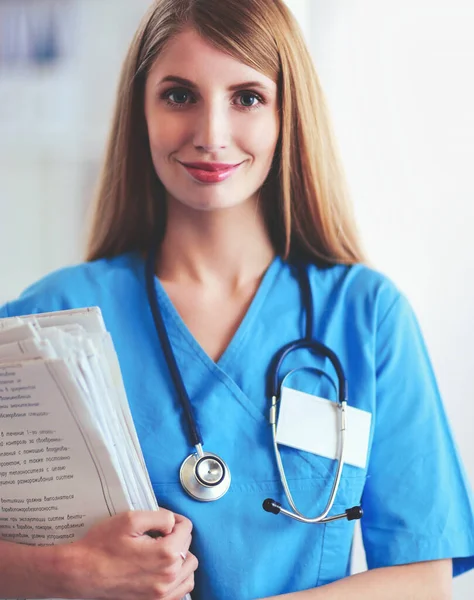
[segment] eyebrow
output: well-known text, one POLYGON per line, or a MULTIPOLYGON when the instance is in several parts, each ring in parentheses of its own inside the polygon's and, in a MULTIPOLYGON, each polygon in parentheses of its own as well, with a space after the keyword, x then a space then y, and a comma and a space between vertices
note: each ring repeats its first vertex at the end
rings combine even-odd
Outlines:
MULTIPOLYGON (((166 82, 170 82, 177 83, 184 86, 194 89, 198 89, 197 84, 190 80, 185 78, 173 75, 168 75, 160 80, 157 85, 158 86, 166 82)), ((248 88, 253 88, 257 87, 261 89, 270 93, 270 88, 263 83, 259 81, 248 81, 232 85, 228 87, 228 91, 235 91, 239 89, 248 88)))

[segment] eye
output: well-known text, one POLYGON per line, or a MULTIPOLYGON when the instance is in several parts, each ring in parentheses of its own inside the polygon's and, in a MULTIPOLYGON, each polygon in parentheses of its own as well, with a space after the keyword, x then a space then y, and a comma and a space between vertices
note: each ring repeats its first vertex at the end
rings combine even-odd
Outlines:
POLYGON ((168 105, 177 106, 182 106, 188 103, 188 101, 191 95, 189 91, 185 89, 175 89, 177 88, 166 91, 163 95, 162 98, 166 100, 168 105))
POLYGON ((171 92, 168 96, 168 98, 172 100, 174 102, 180 104, 185 103, 188 97, 188 93, 184 91, 177 91, 175 92, 171 92))
POLYGON ((239 104, 240 104, 242 108, 248 109, 259 108, 264 102, 262 98, 258 94, 248 91, 240 92, 239 96, 240 100, 239 104))

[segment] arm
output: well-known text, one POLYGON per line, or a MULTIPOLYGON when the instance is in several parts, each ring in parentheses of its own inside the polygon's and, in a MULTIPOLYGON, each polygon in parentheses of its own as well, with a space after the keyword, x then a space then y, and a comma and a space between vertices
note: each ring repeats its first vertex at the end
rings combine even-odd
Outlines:
POLYGON ((376 569, 358 574, 318 588, 265 599, 270 600, 284 599, 289 600, 349 600, 401 600, 451 600, 452 564, 451 560, 440 560, 376 569))
POLYGON ((58 598, 67 597, 66 582, 67 578, 65 566, 67 562, 66 557, 68 546, 59 546, 37 547, 7 542, 0 542, 0 595, 5 598, 29 597, 34 598, 58 598))

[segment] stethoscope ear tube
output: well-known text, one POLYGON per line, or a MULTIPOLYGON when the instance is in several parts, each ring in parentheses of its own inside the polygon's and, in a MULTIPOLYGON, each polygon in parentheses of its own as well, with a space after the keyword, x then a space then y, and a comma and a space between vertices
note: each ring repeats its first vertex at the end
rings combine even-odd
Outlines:
POLYGON ((272 429, 273 442, 276 459, 281 481, 288 501, 294 512, 283 508, 281 504, 268 497, 263 503, 263 509, 274 514, 282 514, 301 522, 308 523, 326 523, 337 520, 342 519, 352 520, 359 519, 363 516, 363 510, 359 505, 348 509, 342 514, 332 516, 328 516, 332 508, 338 491, 344 463, 345 437, 347 422, 346 411, 348 402, 344 401, 339 405, 340 415, 340 439, 337 471, 326 507, 322 513, 315 517, 308 517, 304 515, 297 509, 292 496, 284 470, 276 438, 276 428, 277 416, 276 411, 277 397, 273 395, 270 416, 270 422, 272 429))
MULTIPOLYGON (((346 514, 327 517, 332 508, 338 491, 344 463, 346 420, 346 413, 347 403, 344 401, 339 405, 340 443, 339 442, 337 471, 326 507, 321 514, 315 517, 307 517, 297 509, 291 493, 285 473, 276 437, 276 428, 277 416, 276 411, 277 401, 277 397, 273 395, 270 413, 270 423, 272 430, 273 443, 276 461, 284 491, 287 499, 294 512, 285 509, 276 503, 271 499, 263 505, 264 510, 273 509, 269 511, 275 514, 283 514, 301 522, 308 523, 323 523, 342 518, 347 518, 346 514), (279 511, 275 512, 278 507, 279 511)), ((351 517, 356 513, 351 511, 351 517)))
MULTIPOLYGON (((265 511, 274 514, 282 513, 298 521, 308 523, 314 522, 296 514, 290 512, 283 508, 282 508, 281 504, 270 498, 266 498, 263 503, 262 506, 265 511)), ((346 518, 349 521, 361 519, 363 515, 363 510, 361 506, 355 506, 346 510, 345 513, 325 518, 315 522, 320 523, 325 523, 346 518)))

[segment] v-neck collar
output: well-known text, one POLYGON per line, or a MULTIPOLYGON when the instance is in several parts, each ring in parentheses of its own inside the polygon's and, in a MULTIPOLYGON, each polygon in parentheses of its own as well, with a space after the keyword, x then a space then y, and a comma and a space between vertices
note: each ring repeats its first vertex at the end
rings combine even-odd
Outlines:
MULTIPOLYGON (((220 358, 216 362, 206 353, 191 332, 176 309, 158 277, 155 276, 155 285, 159 306, 162 311, 165 322, 172 322, 184 341, 188 344, 195 354, 199 356, 203 362, 209 366, 217 367, 224 371, 229 364, 235 359, 250 331, 254 322, 257 317, 283 266, 283 260, 279 257, 275 257, 264 274, 257 290, 246 312, 235 333, 220 358)), ((167 331, 169 336, 174 332, 167 331)))

